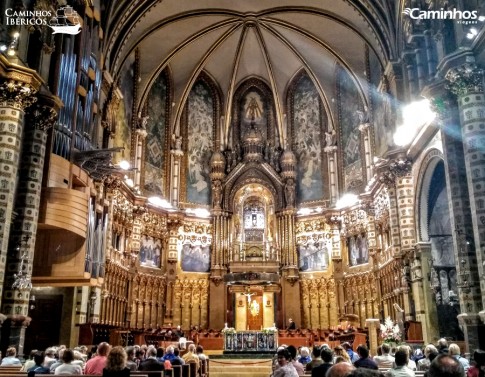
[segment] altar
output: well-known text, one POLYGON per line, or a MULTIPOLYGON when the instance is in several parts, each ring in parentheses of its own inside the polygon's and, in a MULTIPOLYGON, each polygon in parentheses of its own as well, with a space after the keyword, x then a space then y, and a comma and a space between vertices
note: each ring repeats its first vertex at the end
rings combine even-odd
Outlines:
POLYGON ((248 352, 276 352, 278 345, 278 332, 246 331, 238 331, 238 332, 224 333, 224 352, 239 352, 243 353, 248 352))

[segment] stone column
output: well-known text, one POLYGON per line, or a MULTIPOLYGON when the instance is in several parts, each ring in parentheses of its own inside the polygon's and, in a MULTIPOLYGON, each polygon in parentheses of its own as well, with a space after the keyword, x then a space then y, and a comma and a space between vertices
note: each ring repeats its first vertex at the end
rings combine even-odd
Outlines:
POLYGON ((26 115, 24 140, 22 149, 19 173, 20 178, 15 203, 16 216, 10 238, 10 250, 15 251, 8 255, 7 262, 6 284, 4 288, 2 311, 8 316, 28 315, 31 284, 32 266, 34 255, 41 194, 45 152, 47 137, 47 131, 54 125, 61 102, 57 97, 40 95, 38 101, 28 109, 26 115), (27 284, 13 287, 14 282, 20 283, 23 276, 27 284))
POLYGON ((363 136, 364 144, 365 164, 366 174, 366 178, 368 182, 373 176, 373 166, 371 146, 370 123, 366 122, 359 125, 359 130, 363 136))
POLYGON ((429 343, 440 337, 439 333, 437 311, 434 299, 432 296, 429 284, 428 277, 430 273, 431 247, 430 243, 420 243, 415 245, 415 249, 411 263, 411 274, 410 278, 415 308, 416 321, 422 322, 423 337, 424 343, 429 343))
MULTIPOLYGON (((457 96, 463 144, 468 186, 473 234, 466 234, 465 241, 467 246, 470 242, 468 236, 473 236, 474 245, 470 245, 470 249, 474 249, 478 265, 479 276, 485 276, 484 255, 485 247, 485 153, 483 149, 485 144, 485 112, 484 71, 473 63, 467 63, 457 68, 453 68, 448 71, 446 78, 449 82, 448 89, 457 96)), ((482 278, 481 288, 482 311, 485 306, 485 283, 482 278)))
POLYGON ((335 204, 338 199, 338 180, 337 157, 337 146, 332 145, 330 146, 326 146, 324 149, 328 156, 329 179, 330 181, 330 203, 335 204))
POLYGON ((434 94, 436 107, 439 116, 438 121, 442 130, 443 149, 448 198, 450 209, 451 227, 453 231, 453 244, 455 263, 457 271, 457 279, 458 293, 460 300, 461 317, 465 316, 471 321, 462 321, 465 338, 469 350, 480 348, 477 337, 478 333, 475 319, 482 307, 479 278, 475 249, 468 244, 466 240, 473 240, 473 231, 472 214, 470 203, 469 187, 466 180, 472 179, 472 173, 467 174, 462 136, 462 131, 458 117, 457 103, 448 93, 444 92, 441 87, 438 92, 434 94))
MULTIPOLYGON (((17 174, 19 166, 24 120, 24 110, 38 99, 34 96, 40 87, 42 80, 35 71, 10 62, 0 53, 0 256, 0 299, 3 299, 3 288, 6 269, 6 264, 10 233, 10 227, 14 211, 14 204, 18 181, 17 174)), ((8 308, 10 313, 12 308, 8 308)))
POLYGON ((180 175, 182 162, 182 158, 184 154, 182 150, 182 136, 175 137, 174 135, 175 141, 174 148, 170 151, 171 155, 170 157, 171 161, 171 170, 170 191, 170 201, 173 207, 177 208, 178 206, 180 195, 180 183, 181 185, 180 175))
POLYGON ((377 355, 377 348, 379 347, 378 334, 380 324, 380 320, 378 319, 373 318, 369 318, 364 321, 367 326, 369 334, 369 338, 370 352, 371 355, 377 355))
MULTIPOLYGON (((136 141, 135 162, 134 181, 135 187, 139 188, 141 183, 141 174, 143 162, 144 150, 145 141, 147 134, 146 128, 145 128, 143 123, 142 126, 136 129, 136 141)), ((142 118, 142 122, 144 122, 146 118, 142 118)))

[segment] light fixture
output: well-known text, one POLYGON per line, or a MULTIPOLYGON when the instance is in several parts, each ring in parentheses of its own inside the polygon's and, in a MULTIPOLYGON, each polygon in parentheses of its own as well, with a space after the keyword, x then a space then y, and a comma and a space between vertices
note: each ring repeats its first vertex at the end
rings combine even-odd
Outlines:
POLYGON ((127 160, 123 160, 121 161, 120 161, 118 165, 121 169, 125 170, 129 170, 131 168, 131 164, 127 160))
POLYGON ((340 209, 352 206, 358 203, 359 199, 357 195, 350 193, 346 193, 337 201, 336 205, 336 209, 340 209))
POLYGON ((7 50, 7 46, 5 44, 1 44, 3 45, 0 45, 0 51, 3 52, 7 50))

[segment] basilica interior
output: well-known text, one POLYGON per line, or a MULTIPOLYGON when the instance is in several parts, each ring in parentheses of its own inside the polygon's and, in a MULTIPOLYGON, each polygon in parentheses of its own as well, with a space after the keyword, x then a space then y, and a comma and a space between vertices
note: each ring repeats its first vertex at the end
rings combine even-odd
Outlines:
POLYGON ((290 317, 304 336, 320 342, 349 328, 368 334, 372 318, 382 322, 387 316, 401 324, 407 340, 423 344, 443 337, 463 343, 467 352, 485 346, 485 108, 483 65, 485 58, 485 2, 478 0, 361 0, 309 1, 69 0, 7 0, 0 3, 0 296, 1 350, 15 344, 20 352, 57 344, 94 344, 102 340, 125 345, 159 329, 176 327, 214 339, 225 326, 236 330, 286 329, 290 317), (78 34, 53 30, 49 17, 62 14, 67 25, 81 27, 78 34), (455 19, 427 14, 454 10, 455 19))

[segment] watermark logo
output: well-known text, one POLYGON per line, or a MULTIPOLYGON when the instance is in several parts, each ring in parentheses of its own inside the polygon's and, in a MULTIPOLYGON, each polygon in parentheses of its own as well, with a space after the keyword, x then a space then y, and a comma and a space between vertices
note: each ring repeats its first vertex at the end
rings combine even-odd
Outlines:
POLYGON ((450 10, 445 10, 442 8, 439 10, 422 10, 418 8, 405 8, 402 13, 408 16, 412 19, 419 20, 443 20, 448 19, 457 21, 457 23, 468 24, 477 24, 479 19, 478 10, 470 11, 467 10, 463 11, 454 8, 450 10))
POLYGON ((35 10, 31 11, 27 10, 16 10, 12 8, 5 9, 6 23, 7 26, 47 26, 53 29, 53 34, 63 33, 64 34, 77 35, 81 30, 81 22, 78 14, 71 6, 66 6, 58 9, 55 16, 51 11, 45 10, 35 10))
POLYGON ((49 26, 54 30, 53 34, 61 33, 66 34, 74 35, 78 34, 81 30, 81 26, 78 13, 69 6, 58 8, 56 16, 49 20, 49 26))

